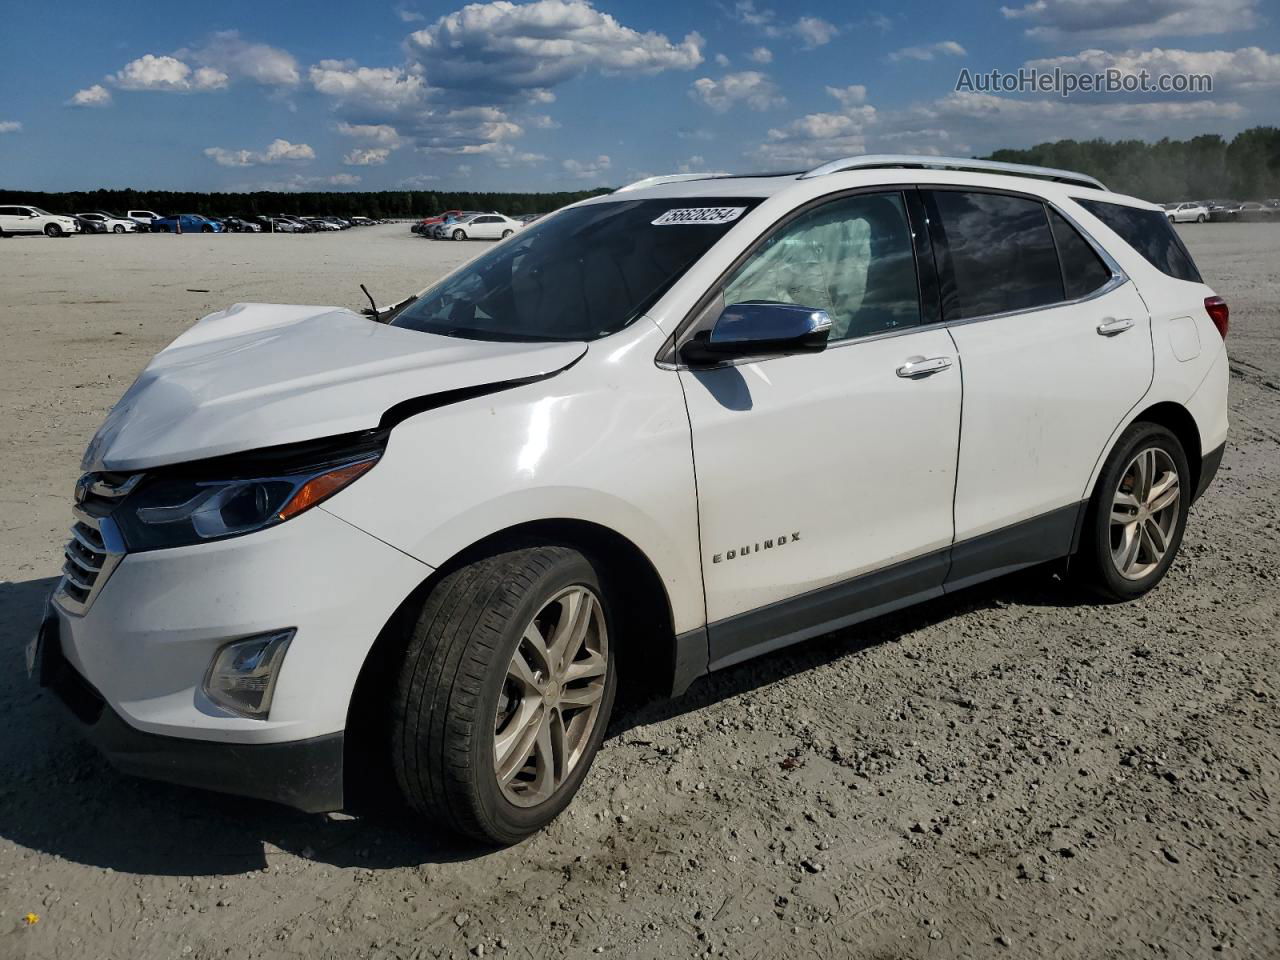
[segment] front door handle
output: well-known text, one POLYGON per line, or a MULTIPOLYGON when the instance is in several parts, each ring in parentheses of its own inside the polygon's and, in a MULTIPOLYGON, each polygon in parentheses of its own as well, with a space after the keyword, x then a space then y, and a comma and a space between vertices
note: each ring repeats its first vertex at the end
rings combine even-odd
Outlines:
POLYGON ((1097 333, 1103 336, 1114 336, 1130 329, 1134 326, 1134 320, 1127 318, 1121 319, 1106 319, 1097 326, 1097 333))
POLYGON ((898 377, 913 379, 923 378, 949 369, 952 365, 952 359, 948 357, 925 358, 921 356, 916 356, 907 359, 905 363, 897 368, 896 373, 898 377))

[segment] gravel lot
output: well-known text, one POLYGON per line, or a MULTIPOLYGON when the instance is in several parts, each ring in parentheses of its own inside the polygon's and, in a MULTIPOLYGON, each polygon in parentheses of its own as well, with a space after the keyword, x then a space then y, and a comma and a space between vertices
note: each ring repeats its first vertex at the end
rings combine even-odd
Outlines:
POLYGON ((122 778, 77 739, 58 705, 26 683, 21 653, 57 570, 79 456, 92 431, 147 359, 196 317, 241 299, 362 306, 361 280, 383 301, 411 291, 482 246, 420 241, 399 225, 312 236, 144 236, 0 241, 0 537, 0 783, 0 958, 83 958, 622 957, 1274 957, 1280 954, 1280 799, 1277 638, 1280 594, 1280 227, 1206 224, 1181 229, 1205 275, 1232 306, 1232 436, 1219 480, 1193 512, 1180 559, 1156 593, 1130 606, 1095 606, 1041 571, 983 586, 700 681, 683 699, 624 711, 570 813, 521 847, 495 853, 462 846, 408 820, 307 816, 257 803, 122 778))

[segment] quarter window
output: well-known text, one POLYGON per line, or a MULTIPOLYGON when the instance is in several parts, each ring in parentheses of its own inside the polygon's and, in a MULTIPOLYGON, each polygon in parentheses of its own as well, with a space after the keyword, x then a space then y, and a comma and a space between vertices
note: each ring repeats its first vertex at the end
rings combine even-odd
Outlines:
POLYGON ((1073 300, 1087 296, 1108 282, 1112 273, 1090 244, 1057 210, 1049 209, 1049 218, 1052 232, 1060 260, 1066 299, 1073 300))
POLYGON ((832 319, 831 342, 919 324, 920 316, 919 296, 910 227, 901 193, 850 196, 829 203, 802 215, 770 236, 729 279, 722 294, 726 305, 751 301, 779 302, 826 310, 832 319))
POLYGON ((1188 251, 1162 212, 1089 199, 1076 199, 1078 203, 1116 233, 1154 267, 1169 276, 1199 284, 1202 279, 1188 251))
POLYGON ((943 320, 950 321, 1031 309, 1064 300, 1063 280, 1045 207, 1039 200, 999 194, 943 190, 924 192, 940 275, 943 320))

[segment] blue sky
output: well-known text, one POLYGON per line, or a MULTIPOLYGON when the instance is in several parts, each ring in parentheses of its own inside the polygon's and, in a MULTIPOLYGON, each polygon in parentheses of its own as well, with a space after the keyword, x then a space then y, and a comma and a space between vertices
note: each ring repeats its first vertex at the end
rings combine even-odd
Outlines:
POLYGON ((971 155, 1063 137, 1178 137, 1280 123, 1280 6, 1273 0, 1018 0, 973 4, 908 2, 864 5, 828 0, 647 0, 356 3, 222 0, 217 4, 0 0, 8 41, 0 65, 0 187, 49 190, 120 187, 215 190, 456 188, 546 190, 615 184, 653 173, 797 169, 861 151, 971 155), (1213 93, 1080 95, 956 92, 958 72, 1016 71, 1024 65, 1090 73, 1100 70, 1210 73, 1213 93))

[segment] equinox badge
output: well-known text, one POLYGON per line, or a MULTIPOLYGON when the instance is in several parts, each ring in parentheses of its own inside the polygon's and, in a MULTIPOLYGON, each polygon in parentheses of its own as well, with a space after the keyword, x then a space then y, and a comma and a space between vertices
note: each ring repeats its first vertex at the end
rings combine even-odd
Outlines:
POLYGON ((743 546, 739 548, 727 550, 724 554, 717 553, 713 555, 713 564, 745 557, 751 554, 800 540, 800 532, 793 532, 788 535, 782 535, 774 539, 770 539, 743 546))

